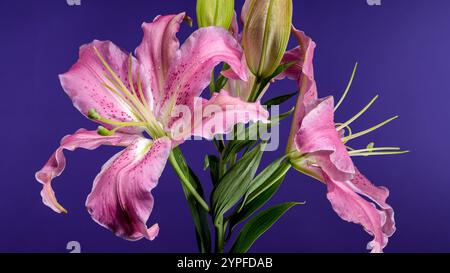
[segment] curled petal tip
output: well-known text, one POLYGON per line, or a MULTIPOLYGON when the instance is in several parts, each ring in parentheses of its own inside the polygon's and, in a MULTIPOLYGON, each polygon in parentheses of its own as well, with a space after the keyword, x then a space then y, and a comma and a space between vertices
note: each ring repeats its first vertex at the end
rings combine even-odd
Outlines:
POLYGON ((146 236, 145 236, 148 240, 153 241, 159 234, 159 225, 156 223, 148 229, 147 228, 146 236))
MULTIPOLYGON (((54 192, 51 187, 47 184, 44 184, 44 186, 41 192, 41 195, 43 203, 57 213, 63 214, 67 214, 68 212, 57 200, 55 196, 54 192)), ((38 172, 36 175, 36 179, 40 182, 44 181, 46 180, 41 180, 45 174, 38 172)))

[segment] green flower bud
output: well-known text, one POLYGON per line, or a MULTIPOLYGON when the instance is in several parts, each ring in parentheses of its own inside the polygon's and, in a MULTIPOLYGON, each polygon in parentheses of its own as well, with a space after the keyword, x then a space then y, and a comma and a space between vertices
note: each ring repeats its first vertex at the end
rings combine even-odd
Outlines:
POLYGON ((229 29, 234 15, 234 0, 197 0, 197 13, 198 23, 199 27, 218 26, 224 27, 225 29, 229 29))
POLYGON ((287 47, 290 35, 292 22, 292 0, 246 0, 247 18, 243 18, 245 22, 242 41, 246 57, 247 63, 252 73, 259 78, 266 78, 272 75, 280 64, 287 47))

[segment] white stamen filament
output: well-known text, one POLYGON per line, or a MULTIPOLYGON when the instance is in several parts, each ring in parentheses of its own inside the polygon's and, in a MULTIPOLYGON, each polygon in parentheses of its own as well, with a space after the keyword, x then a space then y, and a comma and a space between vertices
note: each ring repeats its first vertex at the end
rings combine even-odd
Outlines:
MULTIPOLYGON (((143 126, 151 136, 155 138, 164 136, 164 133, 156 118, 151 110, 148 106, 146 99, 143 94, 142 88, 139 75, 137 80, 139 95, 137 93, 134 86, 132 75, 132 55, 129 56, 128 79, 131 91, 128 89, 119 77, 112 69, 96 48, 95 46, 94 48, 97 54, 102 63, 108 71, 112 78, 111 78, 104 74, 105 78, 116 88, 112 87, 106 83, 102 83, 107 89, 127 103, 134 115, 136 115, 141 122, 142 123, 136 122, 136 126, 143 126)), ((127 127, 134 123, 120 122, 115 122, 117 126, 127 127)))
POLYGON ((339 101, 336 105, 334 109, 335 112, 338 109, 345 99, 351 87, 357 70, 358 64, 359 63, 355 63, 355 65, 351 76, 348 84, 344 92, 344 93, 339 101))
POLYGON ((411 151, 400 151, 396 152, 371 152, 355 154, 351 154, 351 156, 369 156, 386 155, 399 155, 408 153, 411 151))
POLYGON ((338 132, 339 131, 347 127, 348 127, 368 110, 374 103, 379 97, 377 94, 364 108, 349 120, 337 128, 338 132))
POLYGON ((396 116, 394 117, 389 119, 379 124, 361 132, 350 135, 346 137, 343 137, 342 140, 345 143, 351 140, 367 134, 376 130, 391 122, 399 117, 400 116, 396 116))

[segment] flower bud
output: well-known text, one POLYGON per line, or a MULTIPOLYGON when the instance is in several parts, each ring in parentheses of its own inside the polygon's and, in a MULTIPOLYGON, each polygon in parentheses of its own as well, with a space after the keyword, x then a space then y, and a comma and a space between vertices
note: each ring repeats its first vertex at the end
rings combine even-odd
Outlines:
POLYGON ((199 27, 218 26, 224 27, 225 29, 229 29, 234 15, 234 0, 197 0, 197 13, 198 23, 199 27))
POLYGON ((292 0, 246 0, 247 12, 246 10, 247 17, 243 19, 245 23, 243 34, 243 45, 248 65, 252 73, 259 78, 266 78, 272 75, 278 67, 287 47, 291 30, 292 18, 292 0))

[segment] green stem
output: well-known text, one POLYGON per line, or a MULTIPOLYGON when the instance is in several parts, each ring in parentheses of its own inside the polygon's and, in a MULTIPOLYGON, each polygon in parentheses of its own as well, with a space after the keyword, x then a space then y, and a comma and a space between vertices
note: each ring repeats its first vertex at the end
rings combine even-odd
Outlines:
POLYGON ((220 222, 215 224, 215 253, 223 253, 224 251, 224 247, 225 243, 224 238, 225 240, 225 228, 223 224, 223 218, 220 222))
POLYGON ((179 177, 184 186, 190 191, 192 195, 203 208, 208 212, 209 212, 209 207, 205 201, 203 199, 198 193, 189 181, 185 174, 182 170, 174 156, 173 152, 171 152, 169 156, 169 160, 175 171, 179 177))
POLYGON ((262 81, 257 77, 251 91, 250 96, 248 101, 251 102, 256 102, 260 94, 261 87, 262 81))

